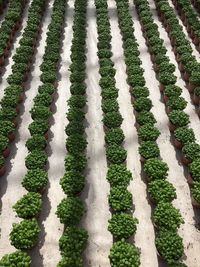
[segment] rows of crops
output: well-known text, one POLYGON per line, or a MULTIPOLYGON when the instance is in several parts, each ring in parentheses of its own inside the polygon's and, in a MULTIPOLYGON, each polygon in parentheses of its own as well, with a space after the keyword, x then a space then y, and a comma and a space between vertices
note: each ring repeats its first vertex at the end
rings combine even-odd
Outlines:
POLYGON ((1 67, 0 120, 0 190, 1 204, 0 227, 0 266, 49 266, 70 267, 91 266, 136 267, 140 266, 199 267, 200 251, 200 111, 200 0, 67 0, 1 0, 0 5, 0 63, 1 67))

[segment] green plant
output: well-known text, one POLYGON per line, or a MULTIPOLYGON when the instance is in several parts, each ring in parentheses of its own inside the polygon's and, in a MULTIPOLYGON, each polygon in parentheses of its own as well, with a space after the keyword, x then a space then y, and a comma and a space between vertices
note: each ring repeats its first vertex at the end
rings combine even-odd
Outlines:
POLYGON ((152 124, 156 123, 156 119, 154 117, 153 113, 148 111, 143 111, 138 114, 136 119, 138 124, 141 125, 141 126, 147 124, 145 123, 152 124))
POLYGON ((194 182, 193 186, 191 190, 192 196, 196 201, 196 202, 200 204, 200 182, 194 182))
POLYGON ((109 99, 116 99, 118 96, 118 90, 114 87, 108 87, 103 89, 102 88, 101 95, 104 100, 109 99))
POLYGON ((168 97, 176 97, 176 98, 180 96, 182 92, 182 89, 179 87, 175 85, 168 85, 165 87, 164 94, 168 97))
POLYGON ((132 175, 130 171, 128 170, 127 170, 126 166, 122 165, 123 164, 117 165, 118 164, 114 164, 110 166, 107 173, 107 177, 106 177, 111 186, 128 186, 130 182, 132 179, 132 175))
POLYGON ((104 113, 113 112, 117 112, 119 108, 119 106, 117 100, 113 99, 106 99, 102 101, 102 109, 104 113))
POLYGON ((114 77, 116 72, 116 70, 112 67, 114 66, 104 66, 100 68, 99 72, 101 76, 105 76, 114 77))
POLYGON ((175 260, 179 260, 179 258, 183 255, 184 251, 183 241, 181 237, 175 232, 162 229, 157 236, 155 241, 157 249, 162 257, 169 263, 174 261, 175 260))
POLYGON ((122 147, 119 145, 114 144, 114 145, 109 146, 106 150, 106 155, 109 162, 114 164, 118 164, 123 163, 126 159, 127 155, 127 151, 122 147))
POLYGON ((142 126, 138 129, 138 137, 143 141, 156 141, 156 140, 160 134, 160 131, 155 127, 151 124, 146 124, 142 126))
POLYGON ((23 82, 24 78, 24 74, 23 74, 19 72, 15 72, 15 73, 10 74, 8 78, 7 79, 8 84, 13 85, 13 84, 16 85, 21 85, 23 82))
POLYGON ((187 144, 183 147, 182 151, 185 157, 189 160, 193 161, 199 158, 200 158, 200 145, 196 143, 192 142, 187 144))
POLYGON ((76 154, 78 155, 67 155, 65 159, 65 170, 68 171, 77 171, 81 172, 85 169, 87 160, 86 161, 86 156, 81 154, 76 154))
POLYGON ((85 116, 85 114, 83 110, 82 109, 74 108, 69 108, 69 109, 67 113, 67 119, 70 121, 82 122, 84 120, 85 116))
POLYGON ((112 217, 109 221, 108 229, 112 234, 115 238, 120 239, 124 238, 126 239, 133 235, 136 231, 136 225, 138 222, 138 220, 137 219, 132 217, 132 215, 124 213, 118 213, 120 214, 116 214, 112 215, 112 217))
POLYGON ((48 122, 45 120, 39 119, 34 120, 31 124, 30 124, 28 128, 30 132, 31 135, 34 136, 32 135, 37 135, 38 133, 38 135, 42 134, 44 135, 48 130, 48 122))
POLYGON ((109 199, 109 203, 112 209, 117 212, 122 211, 130 210, 132 207, 132 195, 127 189, 125 186, 113 186, 115 187, 111 187, 110 192, 109 199))
POLYGON ((75 226, 71 226, 71 227, 66 228, 64 233, 61 237, 59 241, 59 246, 61 253, 61 255, 65 257, 69 257, 71 254, 79 256, 77 255, 79 255, 83 252, 86 246, 88 237, 87 231, 85 229, 76 227, 75 226))
POLYGON ((187 101, 182 97, 175 96, 171 96, 167 102, 167 106, 172 110, 181 110, 185 109, 187 105, 187 101))
POLYGON ((4 107, 4 108, 0 110, 0 120, 8 120, 12 121, 16 118, 17 114, 16 108, 8 107, 4 107))
POLYGON ((125 137, 122 129, 120 128, 113 128, 115 129, 111 129, 106 132, 105 139, 106 144, 110 145, 114 145, 115 144, 119 145, 123 142, 125 137))
POLYGON ((47 142, 44 136, 39 134, 36 134, 34 135, 30 138, 27 140, 26 145, 27 149, 30 151, 37 150, 37 149, 39 150, 43 150, 46 146, 47 142))
POLYGON ((22 218, 27 219, 37 216, 39 212, 41 209, 42 204, 41 195, 38 193, 32 192, 30 192, 25 195, 19 200, 17 202, 13 207, 16 212, 18 216, 18 217, 22 218))
POLYGON ((9 141, 9 140, 6 136, 0 135, 0 153, 1 153, 8 147, 9 141))
POLYGON ((195 160, 190 164, 189 169, 191 174, 194 181, 200 182, 200 158, 195 160))
POLYGON ((46 83, 41 85, 40 85, 38 89, 39 93, 41 94, 45 93, 51 95, 53 94, 55 90, 54 86, 50 83, 46 83))
POLYGON ((140 265, 140 253, 138 249, 135 246, 128 243, 122 240, 114 243, 110 251, 110 255, 109 256, 111 267, 139 267, 140 265))
POLYGON ((161 179, 165 179, 168 173, 169 168, 168 167, 166 163, 159 159, 152 158, 147 160, 144 165, 144 171, 147 176, 151 179, 154 180, 161 179))
POLYGON ((152 108, 152 104, 151 100, 145 97, 142 97, 138 98, 138 99, 134 101, 133 105, 136 111, 139 112, 144 111, 148 111, 152 108))
POLYGON ((69 136, 66 141, 66 147, 69 153, 74 154, 78 154, 84 151, 87 145, 87 141, 86 141, 85 137, 81 136, 83 135, 78 134, 74 134, 74 135, 69 136))
POLYGON ((189 82, 194 85, 196 86, 200 86, 200 79, 199 75, 200 77, 200 72, 198 71, 192 71, 191 75, 189 79, 189 82))
POLYGON ((109 112, 105 114, 103 119, 103 123, 104 123, 106 127, 111 128, 115 128, 120 127, 121 123, 122 123, 123 119, 120 113, 118 112, 109 112))
POLYGON ((25 187, 27 191, 34 192, 39 192, 47 185, 48 181, 48 176, 46 171, 39 169, 32 169, 34 170, 29 170, 23 179, 22 183, 23 187, 25 187))
POLYGON ((36 244, 40 230, 39 226, 36 220, 37 219, 29 219, 27 220, 25 219, 18 224, 14 223, 13 226, 10 236, 11 245, 18 249, 30 249, 36 244))
POLYGON ((189 115, 182 111, 176 110, 172 111, 171 111, 168 116, 169 116, 169 119, 173 125, 174 124, 177 128, 178 127, 186 126, 189 122, 189 115))
POLYGON ((25 63, 17 63, 17 62, 13 64, 11 68, 12 68, 12 71, 13 73, 18 72, 22 74, 26 73, 27 68, 27 64, 25 63))
POLYGON ((148 191, 150 195, 150 196, 155 203, 164 202, 170 202, 176 199, 176 191, 173 185, 167 181, 165 180, 154 180, 156 181, 151 181, 149 184, 148 191))
POLYGON ((84 95, 86 91, 86 85, 82 83, 73 83, 72 85, 71 83, 70 90, 71 94, 74 95, 84 95))
POLYGON ((85 106, 86 102, 86 97, 82 95, 72 95, 68 101, 68 105, 73 108, 83 108, 85 106))
POLYGON ((160 83, 163 83, 161 84, 166 85, 175 84, 177 79, 175 75, 172 73, 164 71, 165 72, 161 72, 159 75, 159 79, 160 83))
POLYGON ((50 107, 42 106, 35 106, 31 109, 30 114, 31 112, 31 116, 33 120, 37 119, 44 120, 48 120, 48 119, 51 115, 52 113, 49 108, 50 107))
POLYGON ((145 86, 145 80, 143 76, 144 75, 138 74, 132 74, 134 75, 129 75, 127 81, 128 79, 128 82, 131 87, 140 86, 145 86))
POLYGON ((194 132, 192 128, 182 127, 180 127, 176 129, 174 133, 175 138, 180 142, 185 145, 186 144, 192 142, 193 142, 195 141, 195 137, 194 132))
POLYGON ((160 153, 158 145, 155 142, 151 141, 146 141, 141 144, 139 148, 139 152, 142 158, 146 159, 152 158, 159 157, 160 153))
POLYGON ((175 65, 171 63, 165 62, 161 62, 159 66, 159 71, 162 73, 167 72, 168 73, 172 73, 172 75, 175 71, 175 65))
POLYGON ((75 255, 73 254, 67 257, 63 257, 59 263, 58 263, 57 267, 82 267, 83 265, 83 261, 81 257, 78 257, 75 253, 75 255))
POLYGON ((84 125, 82 123, 74 121, 70 121, 66 127, 65 130, 65 132, 68 136, 76 134, 83 135, 84 133, 84 125))
POLYGON ((83 215, 85 211, 85 209, 82 202, 79 198, 75 197, 66 197, 68 198, 64 198, 58 206, 57 209, 57 213, 56 211, 57 216, 60 220, 60 222, 64 224, 69 226, 76 225, 80 222, 80 220, 83 215))
POLYGON ((107 76, 105 77, 101 77, 99 81, 99 84, 102 89, 111 88, 115 88, 115 79, 112 77, 107 76))
POLYGON ((0 266, 9 267, 19 267, 21 266, 26 267, 30 267, 31 265, 31 259, 29 255, 28 255, 24 252, 20 251, 16 251, 16 252, 8 254, 7 254, 1 258, 0 262, 0 266))
POLYGON ((171 203, 159 202, 155 209, 153 217, 154 223, 155 223, 157 227, 175 231, 176 230, 177 230, 184 221, 181 215, 179 210, 174 207, 173 206, 171 203))
POLYGON ((65 194, 69 195, 67 196, 71 196, 73 195, 81 192, 84 186, 84 183, 85 179, 83 175, 80 172, 76 171, 72 170, 74 171, 69 171, 65 172, 64 176, 61 178, 60 183, 65 194))
POLYGON ((44 168, 45 164, 46 166, 47 159, 47 155, 45 151, 39 150, 33 150, 33 151, 29 153, 25 160, 25 164, 28 169, 39 169, 44 168))
POLYGON ((149 95, 149 91, 147 87, 140 86, 136 86, 132 89, 131 90, 131 94, 136 98, 144 97, 148 97, 149 95))
POLYGON ((38 106, 42 106, 42 105, 46 107, 49 107, 51 105, 52 99, 50 94, 45 92, 43 92, 39 94, 34 98, 34 105, 38 106))

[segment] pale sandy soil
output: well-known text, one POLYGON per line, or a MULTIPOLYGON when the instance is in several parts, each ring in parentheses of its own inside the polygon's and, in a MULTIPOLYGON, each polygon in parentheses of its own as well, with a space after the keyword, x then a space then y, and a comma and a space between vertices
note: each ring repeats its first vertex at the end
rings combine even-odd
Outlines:
MULTIPOLYGON (((29 112, 33 104, 33 99, 37 93, 37 89, 40 84, 40 80, 39 78, 40 72, 39 68, 44 51, 46 35, 46 31, 50 20, 51 10, 51 5, 49 5, 44 15, 45 18, 42 25, 42 34, 37 48, 37 52, 35 56, 36 59, 34 63, 34 66, 28 81, 25 94, 25 101, 20 114, 19 125, 17 130, 16 141, 11 148, 12 153, 8 161, 11 160, 11 162, 8 167, 9 171, 8 175, 4 177, 1 177, 0 182, 2 207, 0 219, 1 234, 0 245, 0 257, 7 253, 11 252, 15 250, 11 245, 9 241, 9 234, 11 230, 12 223, 19 221, 19 218, 15 217, 15 214, 12 208, 16 201, 20 199, 26 191, 21 184, 23 177, 26 172, 25 162, 25 158, 28 152, 25 146, 25 144, 30 135, 29 136, 28 125, 32 122, 31 117, 29 112)), ((49 2, 52 4, 53 0, 49 2)))
MULTIPOLYGON (((112 42, 113 60, 117 71, 115 76, 116 80, 116 85, 119 90, 119 95, 118 102, 120 106, 120 112, 124 120, 122 126, 125 136, 125 141, 124 146, 127 151, 127 167, 131 170, 133 177, 133 182, 131 182, 129 189, 133 196, 133 203, 135 206, 135 211, 133 215, 138 218, 139 222, 136 233, 135 240, 135 245, 141 249, 141 266, 145 266, 154 267, 158 265, 154 241, 155 238, 153 226, 151 220, 151 208, 147 200, 146 185, 142 179, 141 174, 141 168, 140 157, 138 151, 138 146, 137 131, 134 126, 135 122, 135 118, 133 112, 133 108, 131 102, 131 98, 128 85, 126 81, 127 77, 126 72, 126 68, 124 60, 121 36, 118 24, 116 4, 115 0, 109 1, 110 18, 112 37, 112 42)), ((140 30, 140 26, 137 24, 135 24, 135 29, 138 33, 140 30)))
POLYGON ((22 36, 23 31, 27 24, 28 12, 28 8, 32 1, 28 1, 23 14, 23 19, 21 27, 17 32, 15 37, 13 41, 13 44, 10 51, 9 55, 6 59, 5 61, 5 65, 1 68, 0 79, 0 100, 1 100, 4 94, 4 91, 8 84, 6 80, 11 73, 12 69, 11 68, 14 62, 13 62, 12 58, 14 55, 16 51, 16 49, 19 45, 19 42, 22 36))
POLYGON ((101 90, 98 83, 100 77, 98 73, 99 68, 98 64, 97 49, 97 42, 96 19, 95 20, 96 12, 93 0, 88 2, 88 12, 87 17, 88 17, 87 56, 87 78, 86 82, 87 86, 87 102, 86 127, 86 132, 88 144, 87 148, 88 164, 85 189, 83 193, 83 199, 86 205, 87 211, 85 218, 83 218, 83 225, 87 230, 89 234, 89 239, 88 246, 84 254, 85 260, 85 266, 100 267, 108 267, 109 263, 108 256, 110 248, 112 245, 112 237, 110 233, 107 229, 108 224, 108 220, 111 216, 109 209, 107 196, 109 193, 109 184, 106 179, 107 167, 105 152, 104 133, 103 126, 101 122, 103 117, 101 107, 101 98, 100 94, 101 90))

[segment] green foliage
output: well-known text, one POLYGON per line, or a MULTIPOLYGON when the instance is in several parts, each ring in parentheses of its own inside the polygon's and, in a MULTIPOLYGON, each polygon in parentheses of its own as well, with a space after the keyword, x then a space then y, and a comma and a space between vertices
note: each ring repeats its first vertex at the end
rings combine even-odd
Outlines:
POLYGON ((138 129, 138 137, 143 141, 156 141, 156 140, 160 134, 160 131, 155 127, 151 124, 146 124, 142 126, 138 129))
POLYGON ((130 171, 129 170, 128 171, 126 167, 127 166, 114 164, 110 166, 107 173, 107 177, 106 177, 111 186, 128 186, 130 182, 132 179, 132 175, 130 171))
POLYGON ((39 226, 36 220, 37 219, 27 219, 29 220, 24 220, 22 221, 18 224, 14 223, 13 226, 10 236, 11 245, 18 249, 30 249, 36 244, 40 230, 39 226))
POLYGON ((125 242, 126 241, 119 241, 114 243, 110 251, 110 255, 109 256, 111 267, 139 267, 140 265, 140 253, 138 249, 135 246, 125 242))
POLYGON ((26 146, 29 151, 38 150, 36 149, 41 150, 45 149, 45 148, 47 144, 47 142, 44 136, 37 134, 36 134, 34 135, 30 138, 27 140, 26 145, 26 146))
POLYGON ((154 117, 153 113, 148 111, 143 111, 138 114, 136 119, 138 124, 141 125, 141 126, 147 124, 145 123, 152 124, 156 123, 156 119, 154 117))
POLYGON ((106 150, 106 153, 107 159, 110 163, 117 164, 123 163, 126 159, 127 155, 127 151, 122 147, 119 145, 115 145, 117 144, 109 146, 106 150))
POLYGON ((29 255, 28 255, 24 252, 20 251, 16 251, 16 252, 8 254, 7 254, 1 258, 0 262, 0 266, 9 267, 30 267, 31 265, 31 259, 29 255))
POLYGON ((76 171, 72 170, 74 171, 69 171, 65 172, 64 176, 62 177, 60 181, 60 185, 61 185, 64 192, 66 194, 69 196, 71 196, 75 194, 79 193, 83 190, 85 179, 83 175, 80 172, 76 171))
POLYGON ((115 129, 111 129, 107 131, 106 130, 105 140, 106 144, 110 145, 114 145, 115 144, 120 145, 123 141, 125 137, 122 129, 120 128, 113 128, 115 129))
POLYGON ((111 187, 110 191, 109 200, 109 204, 113 210, 118 212, 121 211, 131 210, 132 206, 132 195, 127 189, 125 186, 113 186, 115 187, 111 187))
POLYGON ((39 192, 44 189, 48 182, 48 176, 46 171, 39 169, 32 169, 34 170, 29 170, 23 179, 22 183, 23 187, 25 187, 26 190, 32 192, 39 192))
POLYGON ((158 145, 155 142, 151 141, 148 141, 144 142, 140 145, 139 150, 140 155, 145 159, 147 159, 159 157, 160 153, 158 145))
POLYGON ((185 157, 190 160, 193 161, 199 158, 200 158, 200 145, 196 143, 192 142, 187 144, 183 147, 182 151, 185 157))
POLYGON ((180 127, 175 130, 174 135, 177 140, 183 144, 185 144, 190 143, 195 141, 195 137, 194 132, 192 128, 182 127, 180 127))
POLYGON ((200 182, 200 158, 195 160, 190 164, 189 169, 191 174, 194 181, 200 182))
POLYGON ((173 125, 174 124, 177 128, 178 127, 186 126, 189 122, 189 115, 182 111, 176 110, 172 111, 169 114, 169 119, 173 125))
POLYGON ((152 158, 147 160, 144 165, 144 171, 147 176, 151 179, 155 180, 160 179, 165 179, 168 173, 169 168, 168 167, 166 163, 159 159, 156 159, 152 158))
POLYGON ((47 155, 45 151, 39 150, 33 150, 33 151, 29 153, 25 160, 25 164, 28 169, 41 169, 45 167, 47 160, 47 155))
POLYGON ((167 181, 165 180, 156 180, 149 183, 148 191, 150 195, 150 196, 155 203, 164 202, 170 202, 177 198, 176 194, 176 191, 173 185, 167 181))
POLYGON ((37 216, 41 209, 42 203, 41 196, 39 193, 31 192, 30 192, 25 195, 19 200, 17 202, 13 207, 16 212, 18 216, 18 217, 22 218, 27 219, 37 216))
POLYGON ((136 111, 139 112, 144 111, 148 111, 152 108, 152 104, 151 100, 145 97, 142 97, 138 98, 136 101, 135 100, 133 104, 136 111))
POLYGON ((132 217, 132 215, 124 213, 118 213, 120 214, 116 214, 112 215, 112 217, 109 221, 108 229, 112 234, 115 238, 120 239, 126 238, 124 239, 126 239, 133 235, 136 231, 137 227, 136 226, 138 222, 138 220, 137 219, 132 217))
POLYGON ((83 135, 78 134, 74 134, 74 135, 69 136, 66 141, 66 147, 69 153, 72 154, 77 154, 82 153, 85 149, 87 145, 87 141, 86 141, 85 137, 81 136, 83 135))
POLYGON ((103 119, 103 123, 104 123, 106 127, 111 128, 115 128, 120 127, 121 123, 122 123, 123 119, 120 113, 118 112, 110 112, 106 113, 103 119))

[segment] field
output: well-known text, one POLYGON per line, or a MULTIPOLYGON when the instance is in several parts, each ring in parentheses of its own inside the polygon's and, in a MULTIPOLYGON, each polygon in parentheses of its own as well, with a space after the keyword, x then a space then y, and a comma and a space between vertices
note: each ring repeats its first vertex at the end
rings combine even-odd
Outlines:
POLYGON ((1 0, 0 5, 0 199, 0 266, 19 267, 139 267, 200 267, 200 0, 6 0, 1 0))

